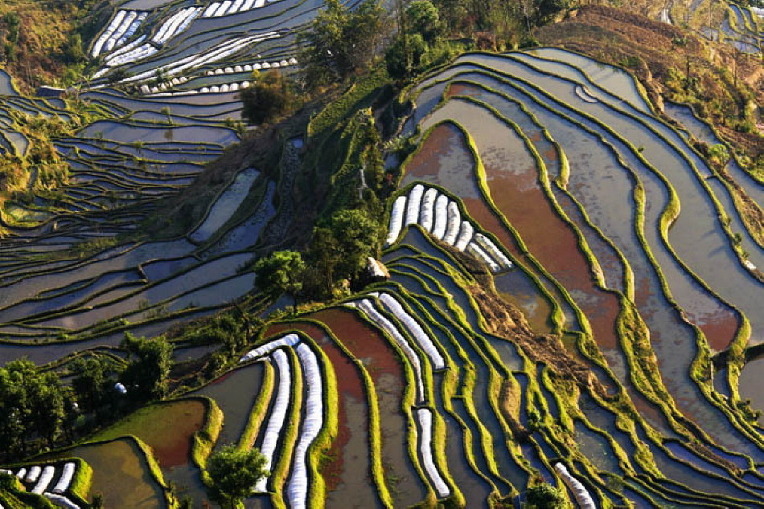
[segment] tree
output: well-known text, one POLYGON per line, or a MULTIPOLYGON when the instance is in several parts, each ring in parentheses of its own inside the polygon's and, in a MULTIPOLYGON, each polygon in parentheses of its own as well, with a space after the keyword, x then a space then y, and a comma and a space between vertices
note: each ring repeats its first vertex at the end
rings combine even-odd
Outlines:
POLYGON ((539 25, 545 24, 551 22, 556 15, 561 11, 569 8, 570 4, 570 0, 535 0, 536 8, 536 24, 539 25))
POLYGON ((305 269, 305 264, 300 253, 293 251, 277 251, 267 257, 259 259, 254 266, 257 287, 271 298, 276 298, 284 293, 289 293, 294 297, 293 307, 296 312, 298 294, 302 289, 302 274, 305 269))
POLYGON ((716 144, 709 147, 708 152, 709 158, 713 164, 719 167, 723 167, 729 161, 730 157, 729 152, 727 148, 724 144, 716 144))
POLYGON ((425 42, 431 43, 440 37, 442 30, 442 25, 440 20, 438 8, 429 0, 415 0, 409 4, 406 10, 407 26, 412 33, 417 33, 421 35, 425 42))
POLYGON ((129 333, 125 333, 125 337, 120 346, 128 352, 130 362, 121 375, 120 380, 128 389, 128 394, 132 394, 133 398, 141 400, 162 398, 166 395, 169 387, 169 375, 172 364, 172 356, 173 346, 163 335, 152 339, 138 338, 129 333))
POLYGON ((225 509, 233 509, 241 506, 241 501, 251 493, 254 486, 269 473, 265 468, 266 458, 256 449, 246 450, 238 449, 232 444, 223 447, 219 451, 212 454, 207 460, 206 469, 211 481, 210 495, 213 500, 219 503, 225 509))
POLYGON ((82 36, 78 33, 74 33, 69 35, 66 41, 62 47, 63 57, 64 61, 68 63, 79 63, 88 59, 83 49, 82 36))
POLYGON ((367 258, 376 255, 380 244, 380 224, 371 218, 364 210, 358 209, 341 210, 332 215, 329 226, 336 240, 339 253, 338 271, 343 276, 352 279, 356 277, 361 269, 365 267, 367 258))
POLYGON ((302 62, 306 85, 312 89, 344 80, 356 72, 367 68, 377 54, 384 36, 383 9, 373 0, 365 0, 354 11, 350 11, 338 0, 326 0, 325 9, 320 12, 313 21, 310 28, 301 38, 303 48, 298 59, 302 62))
POLYGON ((310 264, 315 268, 314 274, 319 280, 315 282, 315 286, 323 290, 318 296, 323 297, 330 295, 336 281, 340 279, 355 279, 360 271, 366 264, 367 257, 377 255, 381 242, 381 225, 363 209, 346 209, 335 212, 324 225, 315 227, 309 253, 310 264))
POLYGON ((240 92, 240 97, 243 103, 242 115, 249 123, 258 124, 270 121, 288 111, 295 109, 298 96, 293 92, 291 83, 277 70, 272 70, 265 73, 253 73, 253 84, 240 92))
POLYGON ((416 0, 408 5, 402 17, 400 32, 396 40, 388 49, 385 54, 385 61, 388 72, 392 77, 401 78, 408 76, 413 72, 422 72, 421 67, 425 54, 432 49, 439 43, 443 30, 443 25, 441 21, 438 8, 429 0, 416 0))
POLYGON ((529 488, 526 494, 526 500, 525 507, 528 509, 557 509, 565 506, 565 498, 559 489, 547 483, 541 483, 529 488))
POLYGON ((32 378, 29 382, 27 388, 29 396, 32 429, 47 440, 48 446, 52 447, 56 439, 63 430, 63 423, 66 416, 65 409, 65 396, 56 373, 46 372, 32 378))
POLYGON ((109 383, 108 377, 109 371, 105 362, 99 357, 91 357, 86 359, 78 358, 72 365, 71 369, 74 376, 72 380, 72 387, 74 391, 79 405, 82 411, 87 412, 92 412, 97 410, 104 402, 109 383))
POLYGON ((9 453, 21 451, 23 455, 26 451, 27 443, 40 438, 45 438, 49 446, 53 445, 56 439, 62 431, 65 412, 66 393, 56 373, 40 371, 35 364, 27 359, 20 359, 9 362, 0 370, 0 440, 4 445, 4 450, 9 453))

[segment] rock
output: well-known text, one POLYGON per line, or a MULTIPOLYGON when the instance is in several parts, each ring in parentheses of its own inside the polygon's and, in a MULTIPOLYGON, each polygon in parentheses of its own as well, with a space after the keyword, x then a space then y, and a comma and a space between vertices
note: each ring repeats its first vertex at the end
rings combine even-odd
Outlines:
POLYGON ((390 274, 388 270, 384 264, 380 261, 372 257, 367 257, 367 264, 365 270, 367 272, 369 279, 373 282, 384 281, 390 278, 390 274))

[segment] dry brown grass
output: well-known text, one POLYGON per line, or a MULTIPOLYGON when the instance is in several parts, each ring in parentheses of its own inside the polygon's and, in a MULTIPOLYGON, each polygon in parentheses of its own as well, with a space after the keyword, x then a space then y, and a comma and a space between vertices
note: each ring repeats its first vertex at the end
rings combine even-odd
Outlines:
POLYGON ((0 4, 0 41, 4 42, 8 27, 2 19, 8 13, 17 13, 20 18, 20 27, 18 41, 15 45, 16 58, 6 64, 6 68, 16 79, 17 86, 24 92, 29 92, 36 86, 53 83, 63 72, 64 66, 58 58, 69 34, 73 31, 78 11, 76 2, 50 2, 30 0, 2 0, 0 4))
POLYGON ((761 164, 764 157, 764 145, 760 131, 742 132, 741 128, 744 124, 753 125, 751 105, 764 102, 764 71, 757 57, 739 54, 730 46, 710 42, 678 27, 661 23, 640 15, 593 4, 574 11, 562 22, 540 28, 535 35, 542 44, 559 46, 585 54, 604 62, 623 66, 632 72, 645 87, 652 102, 661 108, 664 99, 691 104, 699 115, 714 124, 720 133, 736 150, 761 164))

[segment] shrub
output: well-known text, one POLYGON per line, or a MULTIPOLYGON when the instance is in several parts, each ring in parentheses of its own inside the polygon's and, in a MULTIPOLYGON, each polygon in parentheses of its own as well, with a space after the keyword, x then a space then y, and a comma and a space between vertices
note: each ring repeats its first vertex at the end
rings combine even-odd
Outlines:
POLYGON ((565 507, 565 498, 559 489, 547 483, 542 483, 528 489, 526 496, 526 501, 525 505, 526 509, 555 509, 565 507))
POLYGON ((272 70, 261 75, 259 73, 255 75, 256 82, 239 93, 243 104, 242 116, 253 124, 260 124, 271 121, 277 117, 294 109, 297 98, 292 85, 278 70, 272 70))

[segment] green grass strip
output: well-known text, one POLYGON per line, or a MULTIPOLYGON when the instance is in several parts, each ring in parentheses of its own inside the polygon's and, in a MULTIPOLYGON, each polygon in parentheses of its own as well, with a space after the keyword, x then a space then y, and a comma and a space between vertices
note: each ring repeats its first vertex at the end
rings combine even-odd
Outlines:
POLYGON ((241 435, 238 442, 237 448, 241 450, 248 450, 253 447, 262 423, 265 418, 273 396, 273 392, 275 384, 275 369, 270 362, 263 362, 264 372, 262 383, 244 430, 241 435))

